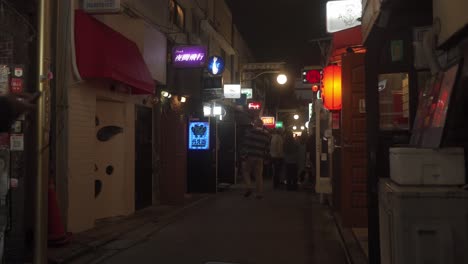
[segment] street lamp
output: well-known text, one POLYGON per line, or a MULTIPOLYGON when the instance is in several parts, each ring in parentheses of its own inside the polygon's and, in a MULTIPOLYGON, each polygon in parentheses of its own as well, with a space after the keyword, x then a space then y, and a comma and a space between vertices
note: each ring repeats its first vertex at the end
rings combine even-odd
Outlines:
POLYGON ((298 120, 299 119, 299 115, 297 114, 296 114, 293 116, 295 120, 298 120))
POLYGON ((280 74, 277 76, 277 80, 278 84, 283 85, 287 82, 287 76, 284 74, 280 74))

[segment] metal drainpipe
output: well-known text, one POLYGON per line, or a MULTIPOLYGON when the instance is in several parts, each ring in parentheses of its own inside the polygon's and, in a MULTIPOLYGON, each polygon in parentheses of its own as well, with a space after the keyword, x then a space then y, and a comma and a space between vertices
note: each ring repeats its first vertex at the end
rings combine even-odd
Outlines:
POLYGON ((49 164, 49 150, 50 118, 50 81, 48 77, 51 60, 50 34, 51 28, 51 18, 53 14, 51 10, 52 5, 50 0, 38 0, 38 71, 37 80, 38 89, 42 94, 37 103, 37 176, 35 205, 34 246, 34 252, 33 263, 38 264, 47 263, 47 215, 48 209, 47 202, 48 186, 49 164))

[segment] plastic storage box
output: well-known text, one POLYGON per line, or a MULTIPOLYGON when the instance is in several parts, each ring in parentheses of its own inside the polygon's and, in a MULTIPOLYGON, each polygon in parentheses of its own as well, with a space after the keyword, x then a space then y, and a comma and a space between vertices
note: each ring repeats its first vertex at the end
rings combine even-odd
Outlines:
POLYGON ((418 187, 398 185, 387 179, 381 179, 379 186, 381 264, 468 264, 468 191, 455 187, 438 187, 428 186, 418 187))
POLYGON ((390 178, 397 183, 403 185, 462 185, 466 183, 465 176, 464 150, 461 148, 450 148, 437 150, 429 149, 407 148, 390 148, 390 178))

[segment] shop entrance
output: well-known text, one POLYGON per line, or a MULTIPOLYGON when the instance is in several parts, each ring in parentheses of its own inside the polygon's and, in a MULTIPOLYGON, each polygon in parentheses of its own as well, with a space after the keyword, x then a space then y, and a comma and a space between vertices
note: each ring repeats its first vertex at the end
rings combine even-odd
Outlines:
POLYGON ((153 144, 152 129, 152 108, 137 106, 136 109, 135 134, 135 209, 139 210, 152 205, 153 167, 152 148, 153 144))

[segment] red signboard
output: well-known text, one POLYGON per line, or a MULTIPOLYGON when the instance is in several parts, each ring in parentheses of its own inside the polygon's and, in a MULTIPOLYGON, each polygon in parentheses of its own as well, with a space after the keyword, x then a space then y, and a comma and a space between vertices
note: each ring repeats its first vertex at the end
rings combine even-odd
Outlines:
POLYGON ((252 110, 260 110, 261 108, 261 103, 259 102, 252 102, 248 104, 248 108, 252 110))
POLYGON ((321 71, 319 70, 310 70, 306 73, 306 77, 305 77, 308 83, 314 84, 322 82, 321 81, 321 71))
POLYGON ((11 84, 10 88, 12 93, 14 93, 18 94, 23 92, 23 79, 19 78, 11 78, 11 84))

